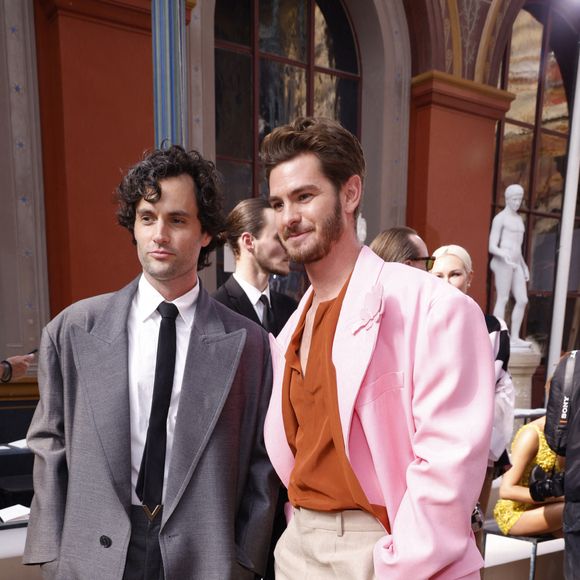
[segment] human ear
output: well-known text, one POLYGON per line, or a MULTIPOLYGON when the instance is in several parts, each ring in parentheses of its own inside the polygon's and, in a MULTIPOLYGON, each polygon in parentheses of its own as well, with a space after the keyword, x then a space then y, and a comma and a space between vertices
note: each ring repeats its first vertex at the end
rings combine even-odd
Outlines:
POLYGON ((344 197, 344 202, 343 206, 347 213, 354 213, 360 204, 362 196, 362 181, 359 175, 354 174, 344 184, 342 189, 344 197))
POLYGON ((254 249, 254 236, 248 232, 243 232, 240 237, 240 242, 239 240, 240 248, 245 248, 248 252, 252 253, 254 249))

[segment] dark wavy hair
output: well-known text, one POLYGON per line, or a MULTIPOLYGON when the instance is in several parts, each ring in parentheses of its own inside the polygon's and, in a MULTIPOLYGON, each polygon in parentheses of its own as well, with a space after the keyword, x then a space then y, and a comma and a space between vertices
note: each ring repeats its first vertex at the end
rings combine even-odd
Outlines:
POLYGON ((223 199, 220 186, 220 179, 213 163, 204 159, 197 151, 187 151, 179 145, 172 145, 165 148, 148 150, 144 154, 142 160, 130 169, 117 188, 116 192, 119 205, 117 212, 118 223, 129 230, 135 244, 134 227, 136 216, 136 206, 141 199, 154 203, 161 198, 160 180, 187 174, 193 178, 199 219, 203 232, 209 234, 212 239, 208 245, 200 250, 197 268, 199 271, 210 264, 209 256, 212 251, 224 243, 225 219, 223 213, 223 199))

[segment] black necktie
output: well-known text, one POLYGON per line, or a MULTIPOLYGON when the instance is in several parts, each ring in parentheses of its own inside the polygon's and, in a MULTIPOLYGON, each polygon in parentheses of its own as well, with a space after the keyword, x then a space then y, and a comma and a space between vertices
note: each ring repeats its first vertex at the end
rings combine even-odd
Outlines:
POLYGON ((166 450, 167 419, 173 383, 175 363, 176 345, 176 335, 175 320, 178 314, 178 309, 174 304, 163 302, 157 308, 162 317, 159 332, 152 403, 145 445, 136 488, 136 494, 142 502, 149 519, 153 520, 161 507, 164 473, 166 450))
POLYGON ((272 309, 269 302, 268 297, 264 294, 262 294, 259 299, 262 303, 264 305, 264 309, 262 319, 262 325, 265 330, 269 332, 274 332, 274 318, 272 309))

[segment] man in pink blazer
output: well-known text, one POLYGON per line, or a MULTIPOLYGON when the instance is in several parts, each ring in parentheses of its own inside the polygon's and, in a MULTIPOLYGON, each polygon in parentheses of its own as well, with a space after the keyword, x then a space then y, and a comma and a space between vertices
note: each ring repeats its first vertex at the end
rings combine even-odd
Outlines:
POLYGON ((277 580, 303 578, 364 580, 377 579, 402 580, 478 578, 482 562, 471 531, 470 516, 482 485, 489 447, 493 399, 493 359, 483 316, 478 306, 467 296, 430 275, 402 264, 386 263, 358 241, 355 226, 362 195, 365 166, 362 150, 356 138, 334 121, 302 117, 291 124, 274 130, 263 142, 262 152, 281 239, 292 260, 303 263, 312 284, 292 317, 272 345, 274 387, 265 426, 265 440, 270 459, 290 494, 290 522, 275 551, 277 580))

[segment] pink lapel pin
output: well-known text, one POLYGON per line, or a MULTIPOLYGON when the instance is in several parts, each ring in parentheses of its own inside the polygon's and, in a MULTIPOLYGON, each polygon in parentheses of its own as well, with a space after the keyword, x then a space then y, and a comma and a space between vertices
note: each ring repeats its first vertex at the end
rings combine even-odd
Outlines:
POLYGON ((383 310, 382 293, 383 289, 380 284, 375 284, 365 296, 363 306, 360 312, 360 318, 353 326, 353 333, 355 333, 362 328, 370 328, 371 324, 378 320, 382 314, 383 310))

